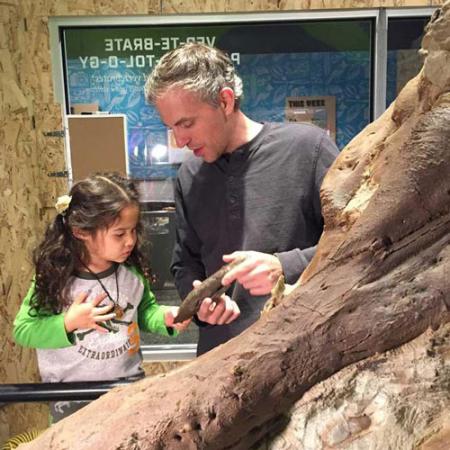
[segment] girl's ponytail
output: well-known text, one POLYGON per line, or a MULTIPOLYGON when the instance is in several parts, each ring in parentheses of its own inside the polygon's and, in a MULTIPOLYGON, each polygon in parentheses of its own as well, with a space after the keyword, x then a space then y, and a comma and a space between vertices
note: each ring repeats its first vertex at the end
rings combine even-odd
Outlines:
POLYGON ((77 251, 71 231, 66 225, 65 217, 61 214, 57 214, 53 221, 48 227, 45 233, 44 238, 33 254, 33 260, 35 267, 35 293, 31 300, 31 312, 41 314, 56 314, 61 312, 65 302, 65 293, 68 286, 68 281, 74 270, 77 251))

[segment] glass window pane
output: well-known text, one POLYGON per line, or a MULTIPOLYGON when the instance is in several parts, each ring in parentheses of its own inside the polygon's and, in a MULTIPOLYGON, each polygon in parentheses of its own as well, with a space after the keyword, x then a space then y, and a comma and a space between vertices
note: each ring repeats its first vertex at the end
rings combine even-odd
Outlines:
POLYGON ((424 34, 424 29, 430 17, 417 17, 415 18, 390 18, 388 22, 388 48, 386 105, 390 105, 407 82, 418 74, 422 66, 423 61, 418 52, 421 46, 421 42, 424 34))
MULTIPOLYGON (((177 306, 180 304, 180 299, 173 282, 173 278, 169 270, 171 255, 175 240, 175 214, 173 206, 167 206, 167 203, 162 202, 147 202, 143 201, 141 205, 141 218, 144 229, 144 240, 143 250, 151 262, 152 274, 154 281, 151 287, 159 304, 177 306)), ((169 338, 155 334, 145 333, 141 333, 142 344, 156 345, 163 344, 176 344, 197 343, 198 331, 195 325, 192 323, 188 329, 175 338, 169 338)), ((141 198, 145 198, 143 195, 141 190, 141 198)))

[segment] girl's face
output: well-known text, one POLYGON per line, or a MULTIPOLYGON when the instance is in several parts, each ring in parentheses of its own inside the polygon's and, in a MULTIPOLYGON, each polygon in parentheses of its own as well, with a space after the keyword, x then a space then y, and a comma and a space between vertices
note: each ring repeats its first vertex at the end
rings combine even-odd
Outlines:
POLYGON ((122 263, 127 260, 133 249, 137 240, 136 228, 139 218, 139 208, 135 205, 128 205, 120 213, 119 217, 107 228, 103 228, 92 234, 85 235, 84 242, 89 253, 90 259, 87 263, 89 269, 95 272, 100 272, 109 268, 113 262, 122 263))

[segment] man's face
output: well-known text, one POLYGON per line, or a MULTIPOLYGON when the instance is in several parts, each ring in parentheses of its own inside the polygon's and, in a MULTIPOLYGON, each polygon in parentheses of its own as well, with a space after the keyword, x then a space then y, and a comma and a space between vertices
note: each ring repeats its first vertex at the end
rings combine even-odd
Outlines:
POLYGON ((163 122, 172 130, 178 147, 187 146, 197 156, 210 163, 216 161, 222 154, 231 150, 229 146, 231 133, 228 117, 229 106, 222 101, 217 108, 201 100, 196 93, 180 88, 172 88, 167 91, 157 100, 155 105, 163 122))

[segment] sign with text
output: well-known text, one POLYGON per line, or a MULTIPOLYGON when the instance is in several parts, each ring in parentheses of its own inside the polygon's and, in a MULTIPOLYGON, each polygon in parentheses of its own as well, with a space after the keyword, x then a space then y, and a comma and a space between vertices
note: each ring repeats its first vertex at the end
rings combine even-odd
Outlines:
POLYGON ((285 111, 286 120, 290 122, 304 122, 314 124, 327 131, 328 135, 336 142, 336 100, 334 96, 305 96, 303 97, 287 97, 286 102, 286 113, 285 111))

